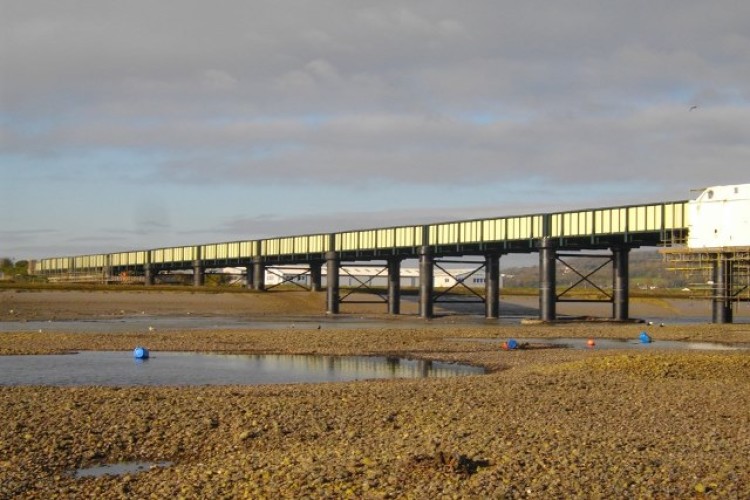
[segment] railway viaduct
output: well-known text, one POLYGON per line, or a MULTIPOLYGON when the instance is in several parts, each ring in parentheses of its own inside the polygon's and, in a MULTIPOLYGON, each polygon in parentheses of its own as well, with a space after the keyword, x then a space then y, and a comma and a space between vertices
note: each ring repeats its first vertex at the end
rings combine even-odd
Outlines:
MULTIPOLYGON (((390 314, 400 314, 400 270, 405 259, 419 259, 419 316, 431 319, 436 297, 433 280, 434 267, 455 258, 475 258, 485 273, 484 305, 487 319, 499 316, 499 280, 500 258, 506 254, 537 253, 539 260, 539 320, 555 321, 557 302, 573 300, 558 292, 556 284, 556 263, 565 257, 582 256, 582 252, 593 251, 612 267, 612 292, 601 290, 612 305, 612 320, 629 320, 629 251, 639 247, 661 247, 678 260, 696 263, 685 255, 699 255, 687 245, 693 201, 682 200, 639 205, 586 209, 561 212, 455 221, 423 225, 390 227, 152 249, 113 253, 46 258, 37 263, 37 273, 49 276, 101 276, 104 280, 125 273, 142 276, 146 286, 153 285, 157 273, 192 269, 194 286, 203 286, 205 270, 226 267, 246 267, 248 287, 265 290, 264 276, 267 266, 302 265, 307 267, 312 291, 322 291, 322 268, 326 269, 326 308, 328 314, 338 314, 342 300, 339 284, 339 273, 348 262, 382 262, 388 285, 385 300, 390 314)), ((734 249, 701 247, 700 266, 709 267, 713 277, 713 323, 732 323, 732 306, 737 297, 738 278, 747 267, 747 255, 734 249)), ((589 278, 581 274, 581 281, 589 278)))

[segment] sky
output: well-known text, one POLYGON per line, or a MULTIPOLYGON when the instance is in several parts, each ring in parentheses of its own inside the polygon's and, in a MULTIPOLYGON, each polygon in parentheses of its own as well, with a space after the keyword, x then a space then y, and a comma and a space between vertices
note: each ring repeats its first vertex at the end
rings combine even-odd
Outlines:
POLYGON ((445 221, 688 199, 707 186, 750 183, 750 3, 743 0, 554 1, 280 0, 127 0, 0 0, 0 256, 21 260, 445 221))

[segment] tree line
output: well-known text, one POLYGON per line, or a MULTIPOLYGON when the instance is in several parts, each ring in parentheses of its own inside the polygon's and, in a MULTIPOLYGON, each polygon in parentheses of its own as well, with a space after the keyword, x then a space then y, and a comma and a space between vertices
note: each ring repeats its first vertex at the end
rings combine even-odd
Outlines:
POLYGON ((13 261, 13 259, 5 257, 0 257, 0 271, 4 274, 6 278, 12 278, 16 276, 28 276, 28 260, 23 260, 13 261))

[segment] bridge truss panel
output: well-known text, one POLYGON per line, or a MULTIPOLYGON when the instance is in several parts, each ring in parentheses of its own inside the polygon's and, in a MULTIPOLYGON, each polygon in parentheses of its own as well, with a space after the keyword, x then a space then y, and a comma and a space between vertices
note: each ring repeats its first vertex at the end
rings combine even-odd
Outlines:
POLYGON ((640 232, 657 230, 662 228, 662 211, 660 210, 661 206, 647 205, 649 206, 644 206, 628 207, 628 232, 640 232))
POLYGON ((331 250, 347 252, 356 252, 376 250, 384 250, 402 248, 413 248, 421 245, 423 227, 419 226, 400 226, 396 227, 341 232, 335 234, 335 248, 331 250))
POLYGON ((250 258, 254 256, 255 244, 257 243, 254 241, 245 240, 239 242, 239 258, 250 258))
POLYGON ((102 254, 97 255, 92 255, 78 256, 73 258, 73 265, 74 269, 78 270, 91 269, 102 269, 105 265, 105 260, 106 256, 102 254))
POLYGON ((397 237, 395 229, 376 229, 376 240, 378 248, 391 248, 397 246, 397 237))
POLYGON ((41 259, 39 266, 39 270, 44 273, 54 273, 67 272, 73 268, 73 257, 57 257, 55 258, 41 259))
POLYGON ((144 265, 147 261, 148 251, 131 251, 129 252, 123 252, 110 254, 110 265, 114 267, 130 268, 144 265))
POLYGON ((664 235, 671 234, 676 230, 683 231, 687 226, 687 202, 669 202, 656 204, 622 207, 617 207, 557 213, 550 215, 550 236, 557 238, 594 236, 627 235, 637 233, 658 232, 664 235))
MULTIPOLYGON (((272 257, 277 258, 285 256, 297 256, 315 254, 322 254, 327 251, 329 234, 313 234, 311 235, 306 235, 283 237, 260 240, 259 245, 259 256, 264 257, 272 257)), ((252 248, 252 243, 247 248, 252 248)))
POLYGON ((512 240, 529 240, 542 237, 543 233, 543 215, 528 215, 491 219, 481 219, 433 224, 428 226, 429 236, 429 244, 439 246, 484 243, 494 243, 512 240))
POLYGON ((200 246, 181 246, 179 247, 170 247, 151 250, 150 255, 150 264, 181 264, 188 263, 200 258, 199 251, 200 246))
POLYGON ((236 260, 241 258, 241 242, 237 241, 238 242, 233 242, 209 244, 202 245, 200 249, 200 254, 202 259, 207 260, 219 261, 226 260, 236 260))
POLYGON ((551 232, 550 236, 555 238, 569 236, 581 236, 595 234, 595 226, 594 222, 596 211, 590 210, 581 211, 558 213, 550 215, 551 232))
POLYGON ((671 230, 675 229, 688 228, 688 202, 675 202, 664 204, 664 224, 665 228, 671 230))
POLYGON ((608 208, 606 209, 596 210, 594 213, 594 233, 599 235, 604 234, 613 234, 626 232, 627 226, 627 208, 608 208))

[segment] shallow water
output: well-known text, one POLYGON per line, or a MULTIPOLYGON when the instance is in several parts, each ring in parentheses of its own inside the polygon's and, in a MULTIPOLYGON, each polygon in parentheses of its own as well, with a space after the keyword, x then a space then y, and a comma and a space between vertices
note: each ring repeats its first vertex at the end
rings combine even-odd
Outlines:
POLYGON ((213 317, 189 316, 154 316, 141 315, 108 319, 45 321, 0 321, 0 333, 5 332, 39 331, 47 333, 61 332, 70 333, 121 333, 139 331, 182 330, 221 330, 244 329, 265 329, 269 330, 290 329, 310 330, 315 329, 329 330, 390 328, 394 329, 422 327, 428 324, 432 327, 450 327, 456 324, 519 323, 522 317, 503 318, 499 320, 488 320, 479 316, 452 316, 442 317, 430 322, 414 317, 402 317, 390 319, 377 319, 341 316, 335 317, 292 317, 268 319, 245 319, 234 317, 217 316, 213 317))
POLYGON ((109 318, 77 320, 0 322, 0 332, 31 331, 58 332, 95 333, 119 333, 137 331, 185 329, 237 329, 241 328, 254 329, 286 329, 290 328, 309 329, 315 329, 319 326, 329 328, 337 328, 362 327, 370 322, 362 320, 348 318, 344 320, 330 321, 326 319, 318 320, 307 318, 298 319, 286 318, 267 320, 244 320, 240 318, 219 316, 214 317, 188 316, 159 316, 140 315, 109 318))
MULTIPOLYGON (((428 325, 432 328, 452 327, 458 325, 518 324, 530 316, 506 316, 491 320, 479 315, 456 314, 437 317, 429 321, 415 317, 401 317, 385 319, 344 316, 330 317, 286 317, 270 319, 247 319, 224 316, 152 316, 144 315, 110 318, 79 320, 42 321, 0 321, 0 333, 11 332, 39 331, 46 333, 108 333, 112 334, 141 331, 261 329, 266 330, 294 329, 309 330, 315 329, 328 330, 388 328, 393 329, 419 328, 428 325)), ((676 318, 650 318, 651 323, 670 325, 711 323, 704 317, 678 317, 676 318)))
POLYGON ((106 464, 85 468, 78 469, 73 472, 74 478, 100 477, 107 475, 121 475, 141 472, 161 467, 167 467, 171 465, 171 462, 122 462, 120 463, 106 464))
POLYGON ((483 368, 435 361, 376 356, 279 355, 275 354, 248 355, 205 354, 177 352, 151 352, 149 360, 135 360, 131 351, 84 351, 74 354, 0 356, 0 385, 43 385, 66 386, 96 385, 113 386, 200 385, 249 385, 291 383, 311 383, 393 378, 434 378, 485 373, 483 368))
MULTIPOLYGON (((606 338, 594 339, 594 346, 589 345, 589 339, 583 338, 513 338, 522 346, 528 343, 529 347, 536 348, 548 346, 561 348, 584 349, 635 349, 642 350, 657 349, 680 350, 718 350, 725 351, 750 349, 750 344, 726 344, 705 342, 662 340, 654 340, 649 343, 643 343, 638 338, 632 339, 612 339, 606 338)), ((455 342, 469 342, 494 343, 499 346, 510 339, 504 338, 452 338, 447 340, 455 342)))

